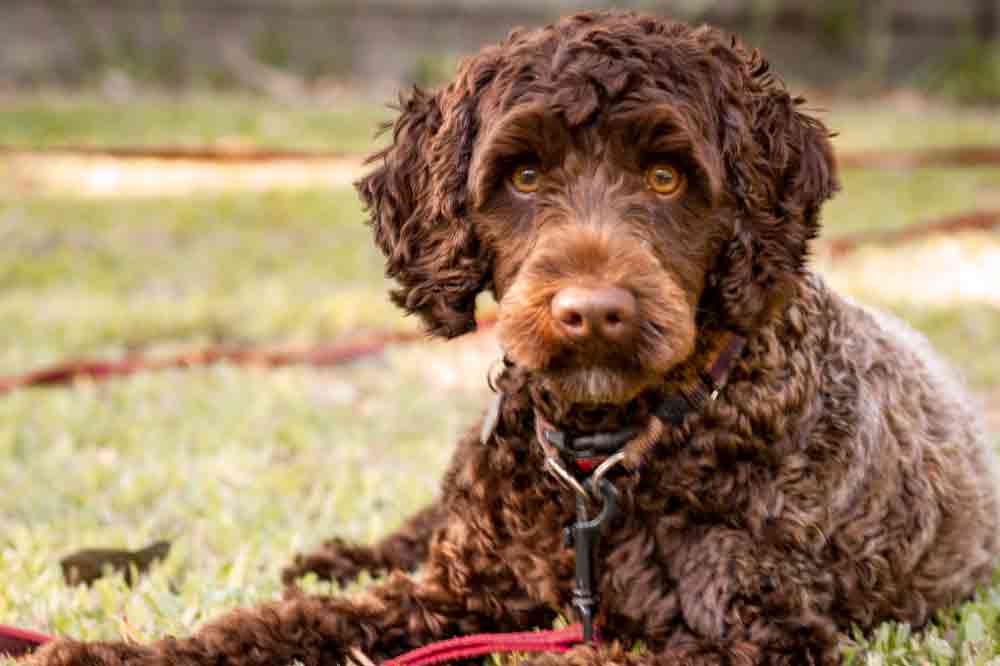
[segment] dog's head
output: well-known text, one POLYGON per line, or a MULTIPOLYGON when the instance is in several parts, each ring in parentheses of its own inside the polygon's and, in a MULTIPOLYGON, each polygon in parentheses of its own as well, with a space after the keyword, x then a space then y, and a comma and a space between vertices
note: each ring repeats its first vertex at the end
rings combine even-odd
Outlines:
POLYGON ((767 73, 767 63, 719 31, 630 13, 576 14, 542 30, 520 31, 462 63, 453 83, 434 95, 417 90, 402 99, 390 146, 373 157, 374 170, 358 183, 378 242, 399 288, 391 295, 398 305, 421 316, 433 334, 449 337, 473 330, 476 295, 489 288, 500 303, 500 341, 511 360, 546 377, 552 390, 568 402, 625 402, 690 356, 703 323, 744 333, 763 323, 788 287, 802 276, 809 240, 817 234, 819 207, 837 189, 832 152, 824 125, 797 110, 800 103, 767 73))

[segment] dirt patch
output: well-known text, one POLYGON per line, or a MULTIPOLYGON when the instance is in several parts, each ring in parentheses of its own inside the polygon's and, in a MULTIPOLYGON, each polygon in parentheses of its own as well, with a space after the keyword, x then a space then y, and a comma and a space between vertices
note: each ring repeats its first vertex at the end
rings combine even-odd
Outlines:
POLYGON ((887 150, 842 152, 837 155, 838 166, 844 168, 909 169, 932 166, 984 166, 1000 164, 1000 146, 958 146, 909 150, 887 150))
POLYGON ((103 155, 17 152, 5 154, 0 162, 0 170, 6 188, 13 188, 16 193, 44 193, 99 197, 118 196, 154 196, 186 194, 199 191, 230 190, 260 191, 277 188, 316 188, 348 186, 363 173, 362 159, 354 157, 334 157, 315 159, 282 158, 265 161, 214 161, 173 157, 165 158, 126 158, 103 155))
POLYGON ((426 386, 433 386, 444 391, 480 391, 487 386, 486 378, 491 369, 499 360, 502 354, 495 330, 491 328, 472 334, 466 335, 451 341, 437 341, 429 342, 419 347, 414 346, 403 353, 412 354, 412 361, 418 365, 426 386))
POLYGON ((838 290, 861 298, 887 302, 899 302, 928 305, 978 304, 1000 307, 1000 233, 969 233, 961 236, 938 235, 905 245, 889 247, 881 246, 864 247, 846 257, 817 256, 816 266, 838 290))
POLYGON ((1000 226, 1000 209, 983 209, 947 216, 898 229, 860 233, 820 240, 822 251, 830 254, 835 258, 842 257, 856 251, 863 246, 899 244, 916 241, 937 235, 976 231, 991 231, 1000 226))

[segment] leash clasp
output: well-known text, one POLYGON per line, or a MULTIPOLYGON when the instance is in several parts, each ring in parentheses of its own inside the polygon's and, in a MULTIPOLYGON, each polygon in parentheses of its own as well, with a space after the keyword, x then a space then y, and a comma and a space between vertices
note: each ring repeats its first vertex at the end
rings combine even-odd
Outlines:
POLYGON ((582 627, 583 641, 588 644, 593 643, 595 635, 594 628, 597 603, 595 554, 600 540, 603 527, 618 515, 619 494, 617 489, 606 477, 611 470, 625 460, 626 455, 621 447, 635 435, 628 431, 620 431, 610 436, 588 436, 588 444, 593 444, 595 449, 605 449, 609 453, 586 479, 580 480, 566 468, 564 461, 565 441, 559 438, 560 433, 547 426, 541 418, 536 417, 537 438, 545 453, 544 468, 575 493, 576 522, 564 530, 565 545, 575 549, 575 570, 572 605, 582 627), (599 507, 596 517, 589 518, 588 509, 593 503, 599 507))
POLYGON ((577 522, 566 530, 567 545, 572 545, 575 550, 575 580, 572 603, 583 629, 583 641, 588 644, 593 643, 595 610, 597 603, 597 596, 594 586, 596 576, 594 554, 599 542, 603 525, 614 518, 618 512, 618 491, 609 480, 596 476, 588 482, 600 497, 602 501, 602 507, 597 516, 590 520, 587 515, 587 495, 578 495, 576 499, 577 522))

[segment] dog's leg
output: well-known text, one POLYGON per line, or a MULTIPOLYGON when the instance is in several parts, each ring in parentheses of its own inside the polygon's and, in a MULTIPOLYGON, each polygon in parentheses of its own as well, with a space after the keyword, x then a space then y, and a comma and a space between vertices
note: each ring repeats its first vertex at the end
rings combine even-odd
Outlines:
POLYGON ((741 530, 716 528, 705 533, 690 545, 685 555, 675 560, 670 576, 676 580, 683 623, 667 640, 667 653, 676 653, 693 664, 781 664, 788 663, 817 664, 838 663, 837 646, 840 636, 833 618, 835 582, 832 575, 806 547, 799 547, 776 539, 774 547, 741 530))
POLYGON ((314 573, 322 580, 332 580, 341 584, 353 580, 363 571, 376 575, 396 570, 413 571, 426 559, 432 534, 443 520, 445 513, 440 503, 435 502, 408 518, 400 528, 375 544, 369 545, 350 543, 339 538, 331 539, 312 552, 296 555, 292 563, 282 570, 282 580, 287 585, 293 584, 295 580, 309 573, 314 573))
MULTIPOLYGON (((662 604, 678 610, 655 628, 641 625, 642 618, 665 616, 658 608, 641 604, 648 599, 632 595, 631 600, 645 609, 645 614, 631 618, 638 631, 633 638, 642 642, 642 650, 633 653, 631 641, 608 643, 596 648, 580 647, 562 655, 533 656, 525 666, 672 666, 826 666, 840 663, 838 648, 840 636, 832 619, 833 575, 821 570, 808 553, 792 547, 773 548, 741 530, 717 528, 685 540, 672 562, 667 576, 656 584, 666 587, 676 584, 675 595, 661 595, 662 604)), ((614 640, 615 622, 610 621, 607 634, 614 640)))
POLYGON ((488 541, 455 518, 436 534, 422 579, 397 572, 367 591, 351 597, 313 596, 298 593, 281 600, 227 613, 186 639, 169 639, 143 646, 124 643, 82 643, 63 639, 44 646, 26 662, 38 666, 162 665, 181 666, 277 666, 298 661, 307 665, 344 664, 358 651, 376 663, 412 648, 455 635, 488 631, 524 630, 550 623, 554 613, 527 596, 516 583, 510 569, 488 541))

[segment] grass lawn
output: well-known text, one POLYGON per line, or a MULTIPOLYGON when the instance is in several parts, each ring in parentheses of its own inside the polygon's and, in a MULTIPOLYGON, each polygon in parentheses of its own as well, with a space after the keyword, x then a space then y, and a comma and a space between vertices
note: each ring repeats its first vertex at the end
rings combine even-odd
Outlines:
POLYGON ((0 313, 0 374, 79 354, 105 355, 163 345, 185 345, 249 340, 304 344, 335 337, 351 331, 409 326, 387 302, 380 255, 371 243, 353 190, 343 188, 332 192, 306 191, 219 194, 173 198, 99 199, 0 197, 0 282, 3 286, 0 313))
POLYGON ((995 109, 982 109, 948 106, 916 99, 910 105, 895 103, 891 100, 877 100, 857 103, 846 100, 833 102, 819 115, 830 129, 838 133, 835 143, 840 150, 911 149, 965 145, 1000 144, 1000 116, 995 109))
POLYGON ((247 146, 354 153, 367 151, 371 146, 377 124, 393 116, 388 108, 375 104, 358 102, 329 106, 317 104, 290 105, 255 97, 198 94, 175 97, 140 95, 120 105, 90 95, 68 96, 53 94, 24 97, 0 98, 0 144, 28 148, 75 145, 100 147, 114 145, 195 147, 209 145, 247 146))
MULTIPOLYGON (((312 102, 285 104, 251 96, 191 94, 171 97, 146 93, 131 97, 127 103, 116 104, 94 95, 41 94, 32 96, 0 97, 0 144, 28 148, 73 145, 96 146, 131 145, 228 145, 359 153, 369 152, 376 124, 393 116, 385 104, 356 100, 329 105, 312 102)), ((907 106, 883 100, 860 102, 846 100, 807 106, 839 135, 835 142, 840 150, 915 148, 975 144, 1000 144, 1000 115, 994 111, 942 105, 917 99, 907 106)))
MULTIPOLYGON (((167 633, 182 634, 224 609, 277 595, 279 569, 294 553, 334 534, 366 541, 384 533, 432 496, 452 442, 486 405, 485 371, 496 351, 491 337, 484 335, 449 343, 427 343, 394 348, 379 357, 336 370, 293 368, 271 371, 228 366, 144 374, 104 384, 16 392, 0 398, 0 581, 0 622, 89 639, 119 637, 124 630, 149 640, 167 633), (67 588, 60 579, 59 558, 81 547, 139 547, 163 537, 174 540, 170 557, 130 590, 120 576, 103 579, 91 588, 67 588)), ((388 304, 381 265, 352 190, 205 193, 173 198, 88 198, 0 193, 0 376, 75 355, 112 356, 138 348, 155 355, 217 341, 304 345, 366 330, 415 326, 388 304)), ((1000 236, 980 233, 957 241, 935 239, 900 249, 870 248, 838 263, 818 256, 817 267, 845 292, 891 309, 916 325, 967 375, 979 395, 1000 405, 1000 287, 989 287, 1000 236), (964 290, 966 266, 975 266, 978 290, 964 290)), ((901 225, 931 215, 961 211, 1000 192, 1000 169, 845 173, 845 190, 826 212, 827 234, 901 225)), ((985 663, 1000 653, 1000 578, 978 600, 944 614, 932 628, 917 635, 891 624, 858 642, 870 664, 985 663)), ((0 111, 0 143, 10 142, 11 131, 0 111)), ((274 139, 302 140, 298 129, 274 139)))

